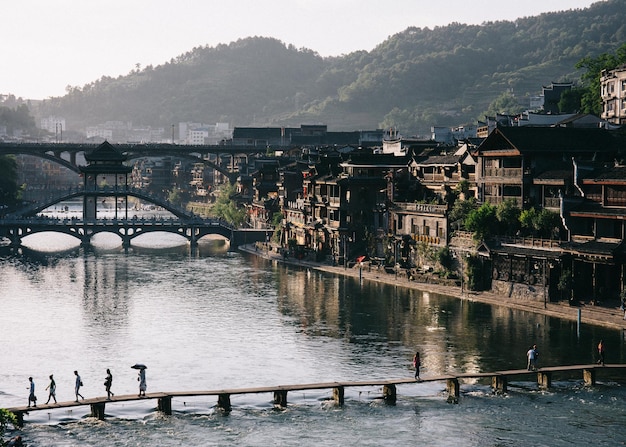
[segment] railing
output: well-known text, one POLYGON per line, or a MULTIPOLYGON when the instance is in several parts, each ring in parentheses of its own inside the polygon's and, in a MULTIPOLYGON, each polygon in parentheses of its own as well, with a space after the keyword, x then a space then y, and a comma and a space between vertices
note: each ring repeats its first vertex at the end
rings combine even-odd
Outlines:
POLYGON ((443 214, 447 211, 448 207, 447 205, 440 205, 420 203, 400 202, 395 202, 395 207, 401 210, 410 211, 429 213, 436 214, 443 214))
POLYGON ((447 180, 451 180, 451 179, 441 174, 423 174, 422 178, 422 181, 427 182, 443 182, 447 180))
POLYGON ((491 196, 488 195, 484 196, 484 201, 489 203, 493 205, 497 205, 507 200, 512 200, 518 206, 522 206, 522 200, 520 197, 502 196, 491 196))
POLYGON ((559 208, 560 206, 560 198, 547 197, 545 198, 544 199, 544 207, 547 208, 559 208))
POLYGON ((560 248, 560 241, 551 239, 547 239, 526 237, 508 237, 504 236, 499 238, 500 242, 506 244, 517 245, 521 245, 530 247, 551 248, 560 248))
POLYGON ((521 178, 523 172, 521 168, 485 168, 483 177, 508 177, 521 178))

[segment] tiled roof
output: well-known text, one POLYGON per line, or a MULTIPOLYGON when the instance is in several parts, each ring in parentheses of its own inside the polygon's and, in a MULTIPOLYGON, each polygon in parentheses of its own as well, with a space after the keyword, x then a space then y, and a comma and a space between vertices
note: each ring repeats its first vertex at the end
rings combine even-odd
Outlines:
POLYGON ((602 129, 554 127, 538 127, 525 126, 521 127, 498 127, 488 136, 478 148, 479 152, 495 150, 518 149, 521 153, 536 152, 564 152, 568 153, 601 152, 611 152, 623 148, 626 143, 625 138, 618 133, 602 129))
POLYGON ((87 161, 108 161, 123 162, 128 158, 120 151, 107 141, 105 141, 92 151, 84 154, 87 161))
POLYGON ((618 182, 626 182, 626 166, 614 166, 612 167, 603 169, 595 175, 590 176, 584 180, 584 183, 605 182, 617 181, 618 182))
POLYGON ((612 241, 590 240, 592 241, 580 242, 570 242, 562 244, 562 248, 567 251, 583 254, 601 256, 613 256, 618 253, 618 252, 623 242, 619 241, 614 242, 612 241))
POLYGON ((429 156, 414 157, 414 164, 419 166, 430 165, 455 165, 459 163, 461 156, 455 155, 427 155, 429 156))

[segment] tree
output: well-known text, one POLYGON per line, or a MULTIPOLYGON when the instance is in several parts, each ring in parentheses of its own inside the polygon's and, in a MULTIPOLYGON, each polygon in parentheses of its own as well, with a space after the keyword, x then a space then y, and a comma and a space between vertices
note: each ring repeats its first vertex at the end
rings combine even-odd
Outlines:
POLYGON ((559 214, 545 209, 539 211, 534 208, 530 208, 521 212, 519 219, 521 226, 528 233, 542 237, 546 237, 551 238, 559 229, 561 222, 559 214))
POLYGON ((238 227, 244 223, 246 215, 245 210, 238 208, 236 202, 232 198, 235 193, 234 185, 228 184, 221 189, 215 204, 212 209, 212 213, 217 217, 223 219, 234 226, 238 227))
POLYGON ((522 229, 524 229, 527 234, 534 234, 535 227, 535 223, 537 219, 537 210, 534 208, 528 208, 530 209, 523 210, 520 214, 519 220, 521 225, 522 229))
POLYGON ((524 110, 524 106, 520 105, 519 101, 515 96, 508 92, 505 92, 492 101, 484 115, 490 116, 494 116, 497 114, 503 114, 514 115, 520 113, 524 110))
POLYGON ((602 107, 600 77, 602 70, 610 70, 626 63, 626 42, 616 50, 615 54, 607 53, 603 53, 596 57, 588 56, 582 59, 576 64, 576 68, 580 69, 582 68, 588 70, 580 77, 583 83, 584 89, 581 99, 581 112, 594 114, 599 116, 602 111, 602 107))
POLYGON ((17 165, 15 157, 11 156, 0 156, 0 205, 13 206, 16 204, 18 198, 19 188, 17 182, 17 165))
POLYGON ((508 235, 512 235, 516 233, 519 228, 520 223, 519 218, 521 213, 521 209, 517 207, 515 200, 511 199, 506 199, 496 206, 496 217, 499 221, 501 230, 508 235))
POLYGON ((542 209, 539 213, 537 217, 535 225, 534 225, 540 236, 550 238, 552 238, 555 233, 558 233, 561 223, 561 219, 559 214, 550 210, 542 209))
POLYGON ((480 208, 471 211, 465 220, 465 225, 466 229, 474 233, 474 238, 477 240, 484 240, 489 238, 494 233, 495 227, 494 223, 497 222, 496 217, 496 208, 492 205, 488 203, 484 203, 480 208))
POLYGON ((5 432, 9 425, 18 426, 16 415, 8 410, 0 408, 0 446, 5 446, 6 444, 4 440, 4 436, 5 432))
POLYGON ((451 225, 456 225, 457 229, 462 225, 464 226, 467 217, 470 213, 477 208, 477 204, 474 197, 471 197, 467 200, 456 200, 450 211, 448 216, 450 221, 451 225))
POLYGON ((575 113, 581 110, 581 106, 582 96, 585 94, 586 90, 582 88, 575 88, 566 90, 562 93, 558 105, 560 113, 575 113))

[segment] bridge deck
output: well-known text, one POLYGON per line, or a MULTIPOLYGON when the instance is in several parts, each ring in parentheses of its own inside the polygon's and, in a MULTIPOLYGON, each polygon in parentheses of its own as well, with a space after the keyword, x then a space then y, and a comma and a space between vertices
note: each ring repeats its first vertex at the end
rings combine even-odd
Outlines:
POLYGON ((586 364, 582 365, 570 365, 545 367, 532 371, 525 369, 506 370, 489 372, 456 373, 425 377, 417 381, 413 378, 408 378, 355 381, 329 382, 242 388, 226 389, 145 393, 144 398, 135 394, 125 395, 115 395, 110 401, 105 397, 98 397, 75 401, 58 402, 57 404, 44 404, 33 407, 24 406, 7 409, 16 414, 21 421, 23 414, 36 411, 77 407, 88 405, 92 406, 103 405, 110 403, 149 400, 153 399, 170 400, 175 397, 212 396, 227 396, 241 394, 278 393, 286 393, 292 391, 331 389, 335 390, 351 387, 369 387, 373 386, 394 387, 398 385, 445 381, 457 381, 461 379, 472 379, 519 376, 572 372, 620 370, 626 369, 626 364, 608 364, 604 366, 593 364, 586 364))

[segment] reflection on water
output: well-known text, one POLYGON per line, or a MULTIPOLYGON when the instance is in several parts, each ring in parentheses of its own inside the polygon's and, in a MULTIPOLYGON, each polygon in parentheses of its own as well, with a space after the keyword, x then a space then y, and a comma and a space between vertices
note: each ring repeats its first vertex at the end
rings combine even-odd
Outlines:
MULTIPOLYGON (((22 247, 16 250, 21 254, 25 249, 34 252, 51 253, 57 256, 74 252, 80 248, 80 241, 76 237, 61 233, 51 232, 43 232, 26 236, 22 240, 22 247)), ((182 236, 167 232, 151 232, 139 235, 132 239, 130 250, 155 249, 177 249, 178 253, 186 253, 188 249, 188 240, 182 236)), ((87 250, 107 251, 105 250, 123 251, 121 237, 116 234, 108 232, 94 234, 91 239, 91 246, 87 250)), ((228 249, 228 241, 218 236, 211 235, 201 238, 198 242, 198 249, 203 253, 210 253, 216 250, 221 252, 228 249)), ((0 249, 8 249, 8 246, 0 246, 0 249)))
MULTIPOLYGON (((453 371, 484 371, 525 367, 528 344, 538 343, 543 365, 588 363, 593 357, 595 341, 602 337, 609 347, 609 362, 625 362, 622 333, 583 325, 579 338, 574 323, 439 295, 320 273, 309 269, 290 268, 251 256, 228 252, 224 241, 205 241, 192 254, 186 246, 156 247, 74 249, 59 254, 23 249, 18 253, 9 249, 0 250, 0 324, 8 335, 0 339, 0 406, 25 405, 27 376, 34 376, 41 401, 48 374, 56 374, 59 401, 73 399, 73 369, 81 371, 87 397, 104 395, 103 379, 106 368, 112 368, 116 395, 137 392, 136 372, 129 367, 136 362, 148 364, 148 392, 199 389, 215 389, 299 383, 411 377, 410 359, 417 348, 423 356, 422 377, 453 371)), ((346 390, 347 404, 341 409, 323 404, 330 390, 289 394, 290 407, 282 412, 273 411, 269 394, 233 397, 234 412, 228 418, 215 411, 213 399, 174 399, 175 417, 166 418, 153 411, 154 403, 107 405, 107 423, 80 419, 88 412, 34 414, 28 418, 44 425, 27 425, 25 434, 31 445, 221 445, 226 444, 249 445, 333 445, 356 442, 360 445, 394 445, 417 442, 429 445, 507 445, 536 444, 535 435, 526 431, 542 417, 571 442, 591 442, 602 420, 623 436, 626 418, 620 386, 599 387, 600 392, 578 387, 580 376, 574 380, 545 393, 529 382, 512 383, 508 396, 492 396, 486 381, 463 385, 460 405, 446 405, 442 383, 402 386, 397 407, 382 405, 378 388, 346 390)), ((556 434, 543 433, 540 441, 547 445, 564 445, 556 434)))

